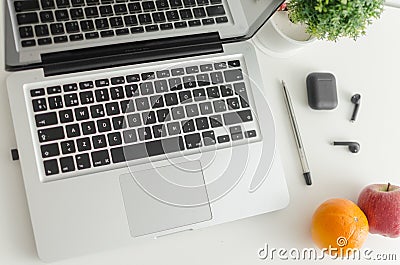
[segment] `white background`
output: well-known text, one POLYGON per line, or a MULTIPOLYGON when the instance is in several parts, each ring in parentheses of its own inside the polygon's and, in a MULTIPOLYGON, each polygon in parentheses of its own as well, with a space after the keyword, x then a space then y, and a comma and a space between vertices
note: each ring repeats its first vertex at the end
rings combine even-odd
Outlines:
MULTIPOLYGON (((183 264, 269 264, 273 263, 292 264, 310 264, 310 261, 299 261, 259 260, 256 252, 267 243, 270 247, 291 249, 314 247, 310 235, 310 221, 313 212, 318 205, 327 199, 334 197, 346 198, 356 201, 360 190, 368 184, 389 182, 400 184, 400 84, 399 80, 400 70, 400 9, 387 8, 381 19, 368 29, 368 34, 357 41, 343 40, 336 43, 318 42, 302 50, 295 56, 288 58, 274 58, 257 51, 265 84, 265 90, 276 119, 279 149, 281 153, 291 197, 291 204, 284 210, 197 231, 178 234, 155 240, 141 240, 131 246, 63 261, 55 264, 183 264), (329 71, 335 73, 338 81, 339 105, 335 111, 313 111, 307 105, 305 76, 312 71, 329 71), (308 157, 314 183, 310 188, 305 185, 279 83, 284 78, 290 91, 308 157), (329 143, 334 140, 358 140, 361 144, 361 152, 356 155, 349 153, 345 147, 333 147, 329 143), (353 108, 350 98, 353 93, 362 93, 362 101, 358 121, 353 124, 349 122, 353 108)), ((11 161, 10 149, 16 147, 6 89, 5 80, 8 74, 4 70, 3 23, 0 23, 0 60, 1 64, 0 77, 0 244, 0 264, 8 265, 25 264, 42 264, 37 258, 19 163, 11 161)), ((391 239, 371 234, 363 247, 372 249, 376 253, 394 253, 400 261, 400 239, 391 239)), ((348 264, 351 262, 327 258, 321 264, 348 264)), ((4 17, 4 10, 0 10, 0 17, 4 17)), ((373 264, 365 260, 357 263, 373 264)))

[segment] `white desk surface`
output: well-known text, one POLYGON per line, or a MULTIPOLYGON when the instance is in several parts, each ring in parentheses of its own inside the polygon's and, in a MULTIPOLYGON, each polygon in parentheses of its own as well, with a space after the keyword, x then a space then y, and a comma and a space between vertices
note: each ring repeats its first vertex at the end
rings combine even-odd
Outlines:
MULTIPOLYGON (((267 243, 270 247, 292 249, 314 247, 310 235, 310 222, 313 212, 320 203, 332 197, 346 198, 356 201, 359 193, 364 186, 371 183, 389 182, 400 185, 400 107, 399 103, 400 93, 399 73, 400 51, 400 9, 387 8, 380 20, 375 22, 368 30, 368 34, 357 41, 343 40, 336 43, 318 42, 304 49, 296 55, 286 59, 270 57, 258 51, 258 56, 265 84, 265 90, 276 119, 279 150, 282 157, 291 199, 290 205, 284 210, 196 231, 178 234, 155 240, 142 241, 132 246, 63 261, 55 264, 142 264, 231 264, 265 264, 270 263, 295 264, 310 264, 309 260, 301 261, 260 260, 256 252, 267 243), (305 84, 305 76, 312 71, 329 71, 335 73, 338 81, 339 105, 335 111, 313 111, 308 107, 305 84), (312 174, 314 184, 310 187, 305 185, 279 82, 285 78, 291 94, 312 174), (346 148, 335 147, 328 144, 334 140, 358 140, 361 144, 361 152, 356 155, 349 153, 346 148), (353 124, 348 121, 354 108, 350 101, 351 95, 357 92, 362 94, 361 108, 357 122, 353 124)), ((1 63, 0 78, 0 245, 0 264, 9 265, 24 264, 42 264, 36 253, 19 162, 11 162, 10 149, 16 146, 9 106, 5 80, 8 75, 4 70, 3 23, 0 23, 0 59, 1 63)), ((373 254, 394 253, 400 261, 400 239, 391 239, 371 234, 363 247, 373 249, 373 254)), ((319 264, 353 263, 326 258, 319 264)), ((358 264, 371 264, 371 261, 360 260, 358 264)))

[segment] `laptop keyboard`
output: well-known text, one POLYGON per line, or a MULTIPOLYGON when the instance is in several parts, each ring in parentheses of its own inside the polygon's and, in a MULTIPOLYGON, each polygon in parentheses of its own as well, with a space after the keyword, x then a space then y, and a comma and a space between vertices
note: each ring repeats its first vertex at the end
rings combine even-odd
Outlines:
POLYGON ((91 168, 106 167, 116 163, 125 166, 123 162, 177 152, 195 151, 219 148, 255 141, 259 133, 258 125, 250 108, 249 95, 246 83, 246 76, 240 59, 203 63, 187 63, 179 67, 134 73, 130 71, 127 75, 110 74, 67 83, 62 82, 48 86, 29 89, 29 95, 35 123, 44 174, 48 177, 64 175, 72 176, 91 168))
POLYGON ((22 47, 41 46, 45 45, 105 38, 150 32, 162 31, 227 23, 228 19, 222 0, 157 0, 153 1, 143 0, 24 0, 13 2, 22 47))

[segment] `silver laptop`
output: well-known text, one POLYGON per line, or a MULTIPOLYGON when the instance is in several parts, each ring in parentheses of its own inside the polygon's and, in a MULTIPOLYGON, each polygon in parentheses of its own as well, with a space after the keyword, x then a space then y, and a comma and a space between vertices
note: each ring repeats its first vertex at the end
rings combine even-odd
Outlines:
POLYGON ((124 0, 6 0, 6 68, 13 72, 7 80, 7 84, 19 155, 38 254, 43 261, 53 261, 134 243, 139 238, 156 238, 183 231, 198 229, 284 208, 289 202, 288 192, 276 144, 276 134, 272 113, 262 92, 264 88, 254 48, 248 40, 279 6, 282 0, 158 0, 154 1, 124 0))

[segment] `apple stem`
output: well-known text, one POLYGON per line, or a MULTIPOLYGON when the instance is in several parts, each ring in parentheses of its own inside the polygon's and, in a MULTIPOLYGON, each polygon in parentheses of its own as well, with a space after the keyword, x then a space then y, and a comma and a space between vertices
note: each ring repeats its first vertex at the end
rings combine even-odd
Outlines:
POLYGON ((389 182, 386 190, 388 192, 390 188, 390 184, 391 185, 389 182))

